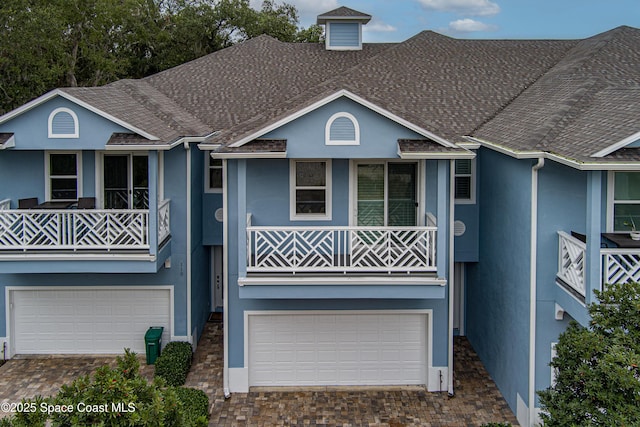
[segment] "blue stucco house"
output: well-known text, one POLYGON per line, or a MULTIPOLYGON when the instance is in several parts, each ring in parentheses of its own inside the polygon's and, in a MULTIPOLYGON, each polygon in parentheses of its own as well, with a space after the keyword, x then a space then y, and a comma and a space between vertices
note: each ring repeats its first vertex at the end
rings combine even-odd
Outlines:
POLYGON ((571 319, 588 325, 586 305, 594 300, 593 291, 612 282, 640 281, 640 244, 630 237, 630 229, 640 221, 640 30, 624 26, 584 40, 457 40, 427 30, 401 43, 364 44, 361 32, 372 16, 343 7, 318 16, 327 38, 323 44, 290 44, 264 35, 144 79, 119 81, 99 88, 58 88, 0 117, 0 337, 5 355, 65 353, 119 353, 125 346, 144 352, 143 332, 150 326, 165 326, 163 340, 186 340, 196 344, 210 312, 224 313, 224 392, 247 392, 251 386, 424 385, 427 390, 454 393, 453 336, 467 336, 522 425, 533 425, 538 417, 535 391, 550 386, 552 347, 571 319))

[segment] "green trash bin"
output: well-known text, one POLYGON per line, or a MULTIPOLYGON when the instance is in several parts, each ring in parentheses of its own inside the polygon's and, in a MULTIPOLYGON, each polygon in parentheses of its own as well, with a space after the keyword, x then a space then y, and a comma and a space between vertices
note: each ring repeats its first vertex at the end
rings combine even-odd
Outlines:
POLYGON ((161 348, 161 339, 164 327, 150 327, 147 331, 145 335, 146 361, 147 365, 155 364, 156 359, 160 356, 161 348))

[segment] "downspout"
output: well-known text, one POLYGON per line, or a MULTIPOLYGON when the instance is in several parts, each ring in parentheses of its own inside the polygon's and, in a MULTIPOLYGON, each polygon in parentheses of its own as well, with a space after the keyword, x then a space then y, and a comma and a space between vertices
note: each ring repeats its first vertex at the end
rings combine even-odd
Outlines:
POLYGON ((531 184, 531 225, 530 248, 530 313, 529 320, 530 324, 529 331, 529 395, 528 399, 529 405, 529 425, 533 427, 535 420, 535 349, 536 342, 537 278, 537 229, 538 207, 538 171, 544 167, 545 161, 543 157, 539 157, 537 163, 532 167, 531 184))
POLYGON ((455 265, 454 258, 455 254, 454 249, 454 235, 453 231, 454 227, 455 199, 455 160, 450 160, 449 206, 449 225, 448 229, 449 239, 449 282, 448 333, 448 367, 448 396, 454 397, 454 355, 453 357, 454 345, 453 333, 454 327, 454 283, 455 265))
POLYGON ((225 159, 222 160, 223 189, 223 361, 223 390, 225 398, 230 398, 229 379, 229 359, 228 355, 229 337, 229 326, 228 317, 229 313, 228 306, 228 243, 228 184, 227 167, 228 161, 225 159))
POLYGON ((187 303, 187 333, 188 341, 193 344, 191 313, 192 311, 191 297, 192 291, 191 262, 192 226, 191 209, 192 211, 191 202, 192 197, 191 188, 191 154, 189 142, 185 141, 184 146, 186 153, 187 187, 186 192, 187 201, 186 205, 187 227, 187 240, 186 244, 187 248, 186 255, 187 295, 186 293, 187 303))

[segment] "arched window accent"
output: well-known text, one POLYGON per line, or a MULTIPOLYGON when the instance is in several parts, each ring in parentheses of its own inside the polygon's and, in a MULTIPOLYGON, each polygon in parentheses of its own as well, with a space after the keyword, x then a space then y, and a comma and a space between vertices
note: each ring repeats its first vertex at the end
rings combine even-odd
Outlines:
POLYGON ((62 107, 54 110, 50 113, 48 120, 48 138, 79 138, 79 124, 77 115, 71 110, 67 108, 62 107))
POLYGON ((325 132, 325 141, 326 145, 360 145, 360 131, 358 122, 354 116, 345 112, 333 114, 327 122, 325 132))

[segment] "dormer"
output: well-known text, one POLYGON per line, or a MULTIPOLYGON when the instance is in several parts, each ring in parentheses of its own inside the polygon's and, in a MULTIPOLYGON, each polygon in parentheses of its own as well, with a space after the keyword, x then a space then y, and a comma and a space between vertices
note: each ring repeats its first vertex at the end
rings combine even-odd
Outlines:
POLYGON ((325 25, 325 41, 327 50, 362 50, 362 26, 368 23, 371 19, 371 15, 366 14, 346 7, 342 7, 317 16, 317 25, 325 25))

